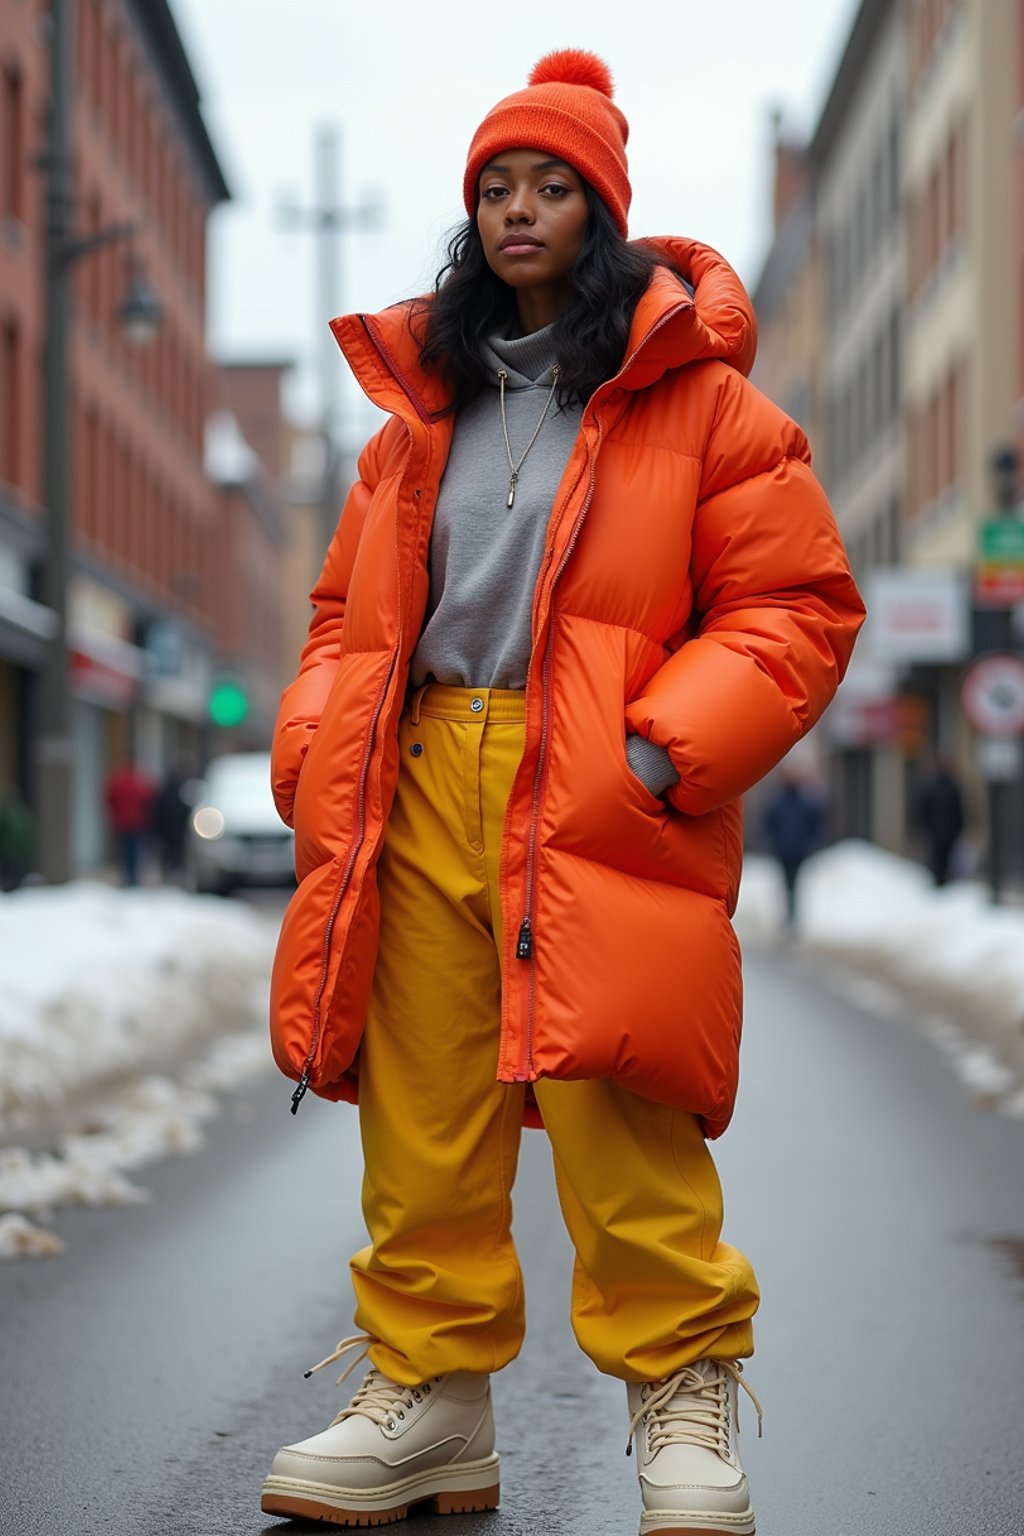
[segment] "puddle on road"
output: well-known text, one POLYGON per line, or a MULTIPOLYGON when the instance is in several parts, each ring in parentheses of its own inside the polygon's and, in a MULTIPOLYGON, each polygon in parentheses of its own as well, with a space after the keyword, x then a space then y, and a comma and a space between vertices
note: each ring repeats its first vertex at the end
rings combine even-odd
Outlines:
POLYGON ((1004 1261, 1020 1281, 1024 1284, 1024 1238, 1008 1236, 1001 1236, 988 1239, 988 1246, 1001 1256, 1004 1261))

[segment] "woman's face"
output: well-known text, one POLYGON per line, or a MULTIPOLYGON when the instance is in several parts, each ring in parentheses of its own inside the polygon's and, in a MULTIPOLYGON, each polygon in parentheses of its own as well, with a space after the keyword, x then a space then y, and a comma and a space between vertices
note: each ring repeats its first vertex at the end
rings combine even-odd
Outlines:
POLYGON ((582 245, 589 215, 583 180, 571 166, 543 151, 518 149, 501 153, 483 169, 480 179, 477 224, 488 266, 503 281, 516 290, 521 302, 529 297, 557 313, 568 299, 568 278, 582 245))

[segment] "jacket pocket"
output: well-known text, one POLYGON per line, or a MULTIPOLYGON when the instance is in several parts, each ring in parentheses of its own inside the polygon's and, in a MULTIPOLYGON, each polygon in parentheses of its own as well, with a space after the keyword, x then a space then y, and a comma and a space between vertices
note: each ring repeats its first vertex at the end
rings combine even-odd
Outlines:
POLYGON ((370 735, 381 689, 391 665, 390 652, 346 652, 302 767, 295 795, 296 866, 300 879, 310 870, 332 858, 344 858, 357 831, 359 793, 366 756, 371 749, 370 735))

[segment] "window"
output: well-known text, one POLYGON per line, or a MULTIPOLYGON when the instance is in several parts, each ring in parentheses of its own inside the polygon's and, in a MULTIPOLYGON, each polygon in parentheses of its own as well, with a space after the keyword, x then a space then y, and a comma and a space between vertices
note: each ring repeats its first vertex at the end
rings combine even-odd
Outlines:
POLYGON ((924 243, 925 271, 929 275, 936 266, 942 247, 941 184, 939 168, 936 164, 933 168, 929 178, 926 195, 924 243))
POLYGON ((876 246, 881 242, 886 222, 885 216, 886 206, 884 179, 885 173, 885 165, 882 146, 879 146, 872 163, 871 178, 871 245, 876 246))
POLYGON ((82 522, 87 536, 94 540, 98 534, 100 493, 99 480, 99 426, 95 405, 86 408, 85 422, 83 480, 82 484, 84 505, 82 522))
POLYGON ((925 414, 923 455, 924 461, 923 491, 925 504, 933 501, 940 489, 939 439, 941 428, 939 394, 935 391, 927 404, 925 414))
POLYGON ((957 364, 951 370, 948 381, 946 396, 946 429, 948 437, 948 460, 949 480, 952 485, 958 485, 962 479, 965 465, 963 407, 963 364, 957 364))
MULTIPOLYGON (((102 302, 102 272, 100 259, 101 251, 95 251, 87 260, 81 263, 86 286, 86 299, 88 311, 93 322, 97 324, 101 316, 102 302)), ((93 191, 89 196, 87 202, 87 226, 90 234, 95 235, 100 231, 102 224, 102 211, 98 191, 93 191)))
POLYGON ((894 305, 889 317, 889 343, 888 352, 889 374, 889 413, 895 418, 899 413, 901 402, 901 347, 902 343, 901 328, 901 311, 899 305, 894 305))
POLYGON ((870 208, 867 183, 861 183, 856 202, 856 222, 855 239, 853 247, 853 270, 851 276, 851 288, 855 289, 859 287, 867 266, 871 249, 870 208))
POLYGON ((887 515, 888 529, 888 547, 887 554, 889 563, 894 565, 899 563, 901 554, 900 503, 895 496, 890 502, 887 515))
POLYGON ((0 327, 0 482, 18 485, 19 481, 19 412, 20 408, 19 377, 19 336, 15 321, 9 320, 0 327))
POLYGON ((884 329, 876 335, 872 357, 871 392, 871 404, 872 436, 880 435, 886 429, 888 416, 888 403, 886 393, 886 335, 884 329))
POLYGON ((921 241, 921 205, 919 195, 915 193, 908 197, 906 234, 907 248, 907 275, 908 297, 912 300, 916 295, 921 284, 922 264, 921 241))
POLYGON ((20 220, 24 217, 25 142, 24 133, 24 96, 20 71, 15 65, 7 65, 3 71, 3 88, 2 121, 0 125, 0 153, 3 157, 0 213, 5 217, 20 220))
POLYGON ((907 444, 906 471, 906 495, 908 516, 915 517, 920 505, 920 417, 917 409, 909 409, 906 418, 907 444))
POLYGON ((901 168, 899 106, 894 104, 890 115, 887 152, 888 166, 888 210, 890 219, 894 221, 899 217, 901 195, 900 180, 901 168))

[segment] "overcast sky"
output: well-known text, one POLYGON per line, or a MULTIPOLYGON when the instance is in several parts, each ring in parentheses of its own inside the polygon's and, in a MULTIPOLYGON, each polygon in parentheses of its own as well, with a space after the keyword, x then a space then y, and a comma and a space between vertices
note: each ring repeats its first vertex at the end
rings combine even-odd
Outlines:
MULTIPOLYGON (((731 260, 749 286, 755 283, 770 233, 770 110, 778 103, 795 130, 813 129, 856 11, 859 0, 647 0, 645 5, 596 6, 593 0, 518 0, 510 11, 475 0, 170 0, 201 91, 205 119, 234 198, 212 220, 211 237, 210 338, 220 357, 293 357, 302 365, 289 393, 292 408, 301 413, 315 401, 316 361, 327 317, 318 314, 313 237, 280 229, 274 211, 279 202, 309 203, 313 189, 313 143, 318 125, 337 124, 343 141, 343 203, 378 195, 386 212, 380 229, 345 238, 335 297, 336 308, 372 310, 431 286, 447 230, 461 219, 461 179, 468 143, 478 123, 497 100, 524 85, 536 58, 556 47, 584 47, 601 54, 614 72, 617 102, 630 121, 631 235, 684 234, 713 244, 731 260)), ((372 422, 353 387, 340 385, 345 434, 359 437, 372 422)))

